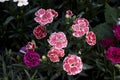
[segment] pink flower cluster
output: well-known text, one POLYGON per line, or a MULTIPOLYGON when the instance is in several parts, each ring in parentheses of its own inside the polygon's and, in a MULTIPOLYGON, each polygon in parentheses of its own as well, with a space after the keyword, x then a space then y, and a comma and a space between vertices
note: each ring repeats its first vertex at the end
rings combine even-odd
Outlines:
POLYGON ((59 62, 60 61, 59 57, 63 57, 64 55, 64 50, 63 49, 59 49, 52 47, 54 48, 51 48, 47 55, 49 57, 52 62, 59 62))
POLYGON ((35 14, 36 17, 34 19, 36 22, 43 26, 44 25, 45 25, 52 22, 54 17, 55 19, 58 15, 58 14, 55 10, 51 9, 47 9, 47 10, 41 8, 41 9, 38 10, 35 14))
POLYGON ((69 75, 75 75, 81 72, 82 70, 83 64, 80 57, 79 57, 75 55, 70 55, 70 54, 64 59, 63 64, 63 68, 67 73, 69 75))
POLYGON ((63 32, 59 32, 57 33, 55 32, 51 34, 48 40, 48 43, 52 46, 53 46, 48 53, 48 55, 47 55, 50 59, 52 62, 59 62, 59 57, 63 57, 64 55, 64 51, 65 50, 61 49, 67 47, 67 43, 68 43, 66 36, 63 32))
POLYGON ((113 28, 114 35, 118 41, 119 39, 120 41, 120 25, 114 25, 113 28))
POLYGON ((72 28, 74 32, 73 31, 73 36, 77 37, 81 37, 85 35, 86 33, 86 40, 89 45, 91 45, 91 46, 96 44, 96 36, 91 30, 89 33, 89 26, 88 28, 89 24, 89 23, 87 19, 83 18, 78 18, 74 21, 74 25, 73 23, 72 28))
MULTIPOLYGON (((64 33, 63 32, 59 32, 57 33, 55 32, 51 34, 48 40, 48 43, 52 46, 53 46, 50 50, 47 55, 50 59, 52 62, 58 62, 61 60, 59 58, 64 56, 65 54, 64 55, 64 51, 65 50, 61 49, 67 47, 68 42, 66 37, 64 33)), ((80 73, 82 70, 83 65, 80 57, 79 57, 75 55, 70 55, 70 54, 64 59, 63 64, 63 68, 67 73, 69 75, 74 75, 80 73)))
POLYGON ((107 53, 105 53, 107 58, 115 64, 116 64, 120 63, 120 48, 116 47, 111 47, 105 52, 107 53))
POLYGON ((51 9, 47 9, 47 10, 41 8, 41 9, 38 10, 35 14, 36 17, 34 19, 36 22, 40 24, 39 26, 38 24, 38 26, 34 28, 33 33, 37 39, 41 39, 45 37, 46 37, 47 34, 46 31, 45 25, 54 21, 52 20, 58 16, 58 14, 55 10, 51 9))
MULTIPOLYGON (((68 44, 68 41, 66 36, 65 33, 61 32, 55 32, 50 35, 48 40, 47 40, 51 47, 47 54, 48 58, 53 62, 59 62, 61 57, 64 57, 65 53, 64 47, 65 48, 66 48, 68 44)), ((33 33, 37 40, 38 39, 42 39, 42 38, 46 37, 47 33, 46 34, 46 29, 45 25, 54 21, 52 20, 58 16, 58 14, 55 10, 51 9, 47 9, 47 10, 41 8, 41 9, 38 10, 35 14, 36 17, 33 19, 38 23, 40 24, 38 26, 34 28, 33 33)), ((76 20, 75 18, 74 25, 73 23, 72 28, 74 32, 73 31, 73 36, 77 37, 81 37, 85 35, 86 35, 86 40, 89 45, 95 45, 96 43, 96 35, 91 31, 89 31, 89 23, 87 19, 83 18, 77 18, 76 20)), ((69 75, 75 75, 81 72, 82 71, 83 65, 82 61, 80 57, 76 55, 72 55, 70 53, 68 56, 64 58, 63 63, 63 68, 67 73, 69 75)), ((29 43, 24 47, 22 48, 21 52, 25 53, 24 58, 25 59, 23 59, 26 66, 30 68, 34 67, 39 65, 40 61, 40 57, 38 53, 33 50, 36 48, 36 44, 31 42, 27 42, 29 43)), ((73 14, 71 10, 67 10, 69 11, 66 11, 66 17, 69 18, 73 16, 73 14)))

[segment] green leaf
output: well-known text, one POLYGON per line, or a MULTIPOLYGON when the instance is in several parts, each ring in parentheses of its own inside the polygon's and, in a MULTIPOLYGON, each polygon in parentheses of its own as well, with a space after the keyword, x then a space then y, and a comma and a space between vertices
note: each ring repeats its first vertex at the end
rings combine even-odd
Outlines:
POLYGON ((106 22, 112 24, 117 22, 118 18, 120 13, 118 12, 120 11, 115 8, 113 8, 107 4, 106 3, 105 10, 105 18, 106 22))
POLYGON ((18 80, 22 80, 21 79, 18 75, 17 78, 18 80))
POLYGON ((58 78, 61 74, 62 73, 58 72, 56 73, 52 76, 50 80, 54 80, 58 78))
POLYGON ((68 76, 68 80, 74 80, 74 77, 72 76, 68 76))
MULTIPOLYGON (((17 67, 24 68, 25 66, 21 64, 14 64, 10 65, 13 67, 17 67)), ((8 67, 9 67, 9 66, 8 65, 8 67)))
POLYGON ((103 66, 105 65, 98 60, 96 60, 96 64, 98 68, 104 72, 105 72, 105 70, 103 66))
POLYGON ((31 79, 34 80, 34 78, 36 75, 38 71, 36 70, 32 76, 31 79))
POLYGON ((30 75, 28 71, 24 69, 25 72, 28 77, 29 80, 31 80, 31 79, 30 75))
POLYGON ((112 26, 107 24, 108 23, 103 23, 101 24, 100 24, 93 28, 94 33, 95 32, 97 39, 97 41, 99 41, 105 38, 113 38, 114 36, 113 35, 112 26))
POLYGON ((3 75, 6 75, 6 65, 4 59, 2 57, 2 65, 3 71, 3 75))
POLYGON ((10 21, 11 21, 15 18, 13 16, 9 16, 5 21, 3 24, 4 25, 6 25, 10 23, 10 21))
POLYGON ((31 9, 27 12, 26 12, 24 16, 25 16, 29 15, 33 13, 39 9, 38 7, 31 9))
POLYGON ((93 69, 92 68, 94 67, 92 66, 87 64, 83 64, 83 70, 93 69))

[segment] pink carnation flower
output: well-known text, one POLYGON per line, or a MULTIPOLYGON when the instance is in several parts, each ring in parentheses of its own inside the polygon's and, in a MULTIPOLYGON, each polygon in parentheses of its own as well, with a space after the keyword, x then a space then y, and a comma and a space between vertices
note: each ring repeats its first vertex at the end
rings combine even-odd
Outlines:
POLYGON ((58 15, 56 11, 51 9, 46 10, 41 8, 41 9, 38 10, 35 14, 36 17, 33 19, 41 25, 45 25, 52 22, 54 17, 57 17, 58 15))
POLYGON ((24 55, 24 59, 23 59, 26 66, 30 68, 34 67, 39 65, 40 61, 40 57, 39 54, 33 51, 29 51, 24 55))
POLYGON ((67 10, 66 13, 66 18, 70 18, 73 14, 71 10, 67 10))
POLYGON ((120 48, 116 47, 110 47, 106 52, 106 57, 115 64, 116 64, 120 63, 120 48))
POLYGON ((38 26, 34 28, 33 33, 37 39, 41 39, 45 37, 46 37, 47 33, 46 32, 46 28, 44 26, 38 25, 38 26))
POLYGON ((65 58, 63 62, 63 68, 67 73, 69 75, 75 75, 81 72, 83 67, 83 62, 82 64, 81 58, 75 55, 70 55, 70 54, 66 57, 65 58))
POLYGON ((86 40, 88 44, 92 46, 96 44, 96 35, 91 31, 87 33, 86 36, 86 40))
POLYGON ((100 45, 104 47, 116 46, 115 45, 115 41, 111 38, 107 38, 103 39, 101 42, 100 40, 100 45))
POLYGON ((80 25, 82 24, 76 24, 72 25, 73 32, 74 30, 73 36, 77 37, 81 37, 85 35, 87 32, 88 34, 89 28, 90 27, 85 27, 80 25))
POLYGON ((24 46, 18 51, 25 54, 29 51, 34 51, 35 47, 36 49, 36 44, 32 42, 28 42, 27 45, 24 46))
POLYGON ((83 18, 77 18, 74 22, 74 24, 79 24, 83 27, 88 27, 89 25, 89 23, 87 19, 83 18))
POLYGON ((114 25, 113 28, 114 35, 119 41, 120 39, 120 25, 114 25))
POLYGON ((59 57, 63 57, 64 55, 64 50, 63 49, 51 48, 47 55, 49 57, 52 62, 59 62, 60 58, 59 60, 59 57))
POLYGON ((52 46, 59 49, 67 47, 67 43, 68 43, 66 36, 63 32, 59 32, 57 33, 55 32, 51 34, 48 40, 48 43, 52 46))
POLYGON ((89 32, 89 28, 88 25, 89 27, 89 22, 84 18, 78 18, 74 21, 74 25, 73 23, 72 28, 74 32, 73 31, 73 36, 77 37, 81 37, 85 35, 85 34, 89 32))
POLYGON ((34 51, 35 47, 36 49, 36 44, 32 42, 28 42, 28 44, 26 46, 26 50, 28 51, 32 50, 30 51, 34 51))
POLYGON ((53 9, 49 9, 46 11, 50 11, 53 15, 54 18, 58 17, 58 13, 53 9))

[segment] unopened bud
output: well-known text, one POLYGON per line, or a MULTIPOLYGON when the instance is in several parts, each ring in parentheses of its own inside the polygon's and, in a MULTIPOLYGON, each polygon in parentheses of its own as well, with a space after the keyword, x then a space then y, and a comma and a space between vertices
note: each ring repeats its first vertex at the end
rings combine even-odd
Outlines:
POLYGON ((43 54, 41 61, 44 61, 42 62, 47 61, 47 57, 44 55, 43 54))

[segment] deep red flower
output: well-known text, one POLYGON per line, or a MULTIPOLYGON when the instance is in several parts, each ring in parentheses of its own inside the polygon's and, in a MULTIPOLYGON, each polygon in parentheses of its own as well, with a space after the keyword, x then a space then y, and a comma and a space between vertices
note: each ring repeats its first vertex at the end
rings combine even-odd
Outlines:
POLYGON ((34 28, 33 33, 37 39, 41 39, 45 37, 47 36, 45 35, 47 35, 45 26, 38 25, 38 26, 34 28))
POLYGON ((103 39, 101 42, 100 40, 100 45, 104 47, 116 46, 115 45, 115 41, 111 38, 107 38, 103 39))

